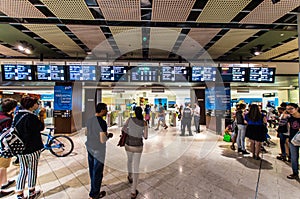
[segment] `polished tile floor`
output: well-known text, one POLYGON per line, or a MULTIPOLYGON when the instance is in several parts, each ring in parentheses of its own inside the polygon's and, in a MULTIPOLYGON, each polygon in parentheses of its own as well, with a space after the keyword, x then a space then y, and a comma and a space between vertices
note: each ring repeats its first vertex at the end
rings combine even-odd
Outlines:
MULTIPOLYGON (((155 131, 150 127, 149 138, 145 143, 140 169, 140 180, 138 186, 140 193, 137 198, 158 199, 176 199, 211 198, 222 199, 235 198, 239 199, 258 198, 279 198, 285 199, 294 198, 299 198, 299 191, 300 183, 286 178, 291 172, 290 164, 277 160, 276 157, 279 152, 279 145, 273 145, 265 148, 269 151, 262 155, 263 161, 255 160, 249 156, 243 156, 229 149, 230 143, 223 142, 221 136, 205 130, 199 134, 183 137, 179 136, 179 126, 175 127, 170 127, 166 130, 155 131)), ((62 158, 55 157, 47 151, 43 152, 39 165, 38 178, 38 188, 44 191, 41 198, 50 199, 88 199, 89 183, 87 164, 87 153, 84 145, 86 137, 83 130, 72 136, 75 143, 75 150, 70 156, 62 158)), ((114 138, 108 142, 107 147, 106 165, 105 169, 102 189, 108 192, 106 198, 130 198, 130 187, 126 177, 126 156, 124 148, 116 147, 120 128, 111 126, 108 131, 114 133, 114 138)), ((9 169, 9 176, 15 178, 18 172, 18 167, 12 166, 9 169)), ((273 136, 272 140, 277 144, 278 139, 273 136)), ((274 130, 270 130, 271 135, 275 134, 274 130)), ((9 199, 17 196, 10 196, 9 199)))

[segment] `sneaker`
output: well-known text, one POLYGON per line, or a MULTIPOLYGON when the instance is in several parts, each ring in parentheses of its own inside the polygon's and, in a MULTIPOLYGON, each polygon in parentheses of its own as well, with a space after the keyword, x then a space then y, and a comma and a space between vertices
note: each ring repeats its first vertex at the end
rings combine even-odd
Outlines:
POLYGON ((14 183, 15 185, 15 180, 9 180, 7 183, 1 186, 1 189, 6 189, 10 188, 14 183))
POLYGON ((13 189, 12 191, 0 191, 0 198, 7 196, 15 194, 14 193, 13 189))
POLYGON ((235 151, 235 147, 236 146, 232 145, 230 146, 231 150, 235 151))
POLYGON ((287 159, 287 162, 291 163, 289 162, 291 162, 291 158, 289 156, 287 159))
POLYGON ((184 134, 180 134, 180 136, 186 136, 184 134))
POLYGON ((251 154, 245 150, 242 150, 242 154, 246 155, 244 154, 251 154))
POLYGON ((286 177, 289 179, 294 179, 298 180, 299 178, 298 174, 292 174, 286 177))
POLYGON ((17 195, 17 199, 29 199, 23 195, 23 193, 19 195, 17 195))
POLYGON ((189 134, 189 136, 193 136, 193 134, 189 134))
POLYGON ((276 157, 278 160, 287 161, 286 157, 284 156, 279 155, 279 156, 276 157))
POLYGON ((238 148, 238 153, 244 151, 240 148, 238 148))
POLYGON ((133 183, 133 179, 129 176, 127 176, 128 181, 130 184, 133 183))
POLYGON ((29 195, 28 199, 36 199, 40 196, 42 192, 39 190, 38 191, 34 191, 29 193, 29 195))
POLYGON ((160 129, 156 128, 154 130, 156 131, 160 129))
POLYGON ((168 127, 169 126, 165 126, 164 129, 167 129, 168 127))

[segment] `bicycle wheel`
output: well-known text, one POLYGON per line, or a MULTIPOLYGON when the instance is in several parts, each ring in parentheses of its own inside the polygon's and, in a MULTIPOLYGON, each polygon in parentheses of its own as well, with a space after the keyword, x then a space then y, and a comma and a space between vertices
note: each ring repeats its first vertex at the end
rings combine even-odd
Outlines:
POLYGON ((58 157, 63 157, 67 156, 72 152, 74 147, 74 143, 73 143, 72 139, 67 136, 63 135, 57 135, 59 136, 54 136, 50 141, 49 143, 51 148, 50 147, 50 152, 54 155, 58 157))

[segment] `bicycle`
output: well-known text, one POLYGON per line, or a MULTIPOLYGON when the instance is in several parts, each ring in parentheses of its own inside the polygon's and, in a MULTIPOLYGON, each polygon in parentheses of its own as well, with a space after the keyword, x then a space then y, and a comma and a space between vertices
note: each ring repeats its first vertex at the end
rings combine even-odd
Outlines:
POLYGON ((50 150, 50 152, 54 155, 58 157, 64 157, 68 156, 72 152, 74 148, 74 144, 71 138, 65 135, 60 135, 52 136, 52 131, 53 133, 54 128, 47 128, 45 129, 49 129, 48 135, 47 133, 41 133, 42 135, 47 137, 47 140, 45 144, 44 145, 44 149, 43 147, 42 151, 46 150, 50 150))

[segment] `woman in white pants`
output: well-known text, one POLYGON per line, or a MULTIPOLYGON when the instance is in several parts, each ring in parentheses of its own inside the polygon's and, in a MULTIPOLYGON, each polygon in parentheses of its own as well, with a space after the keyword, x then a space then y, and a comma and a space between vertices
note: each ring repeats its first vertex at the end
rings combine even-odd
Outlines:
POLYGON ((128 160, 127 164, 128 170, 128 179, 129 183, 132 183, 131 192, 131 198, 134 199, 136 198, 139 192, 138 192, 137 188, 139 171, 139 167, 141 156, 143 149, 143 138, 146 139, 148 138, 148 130, 147 123, 144 119, 142 113, 143 111, 141 107, 136 107, 135 110, 135 115, 136 117, 129 118, 126 122, 123 128, 123 129, 128 135, 126 140, 125 149, 127 154, 128 160))

